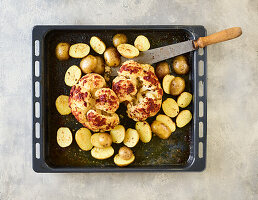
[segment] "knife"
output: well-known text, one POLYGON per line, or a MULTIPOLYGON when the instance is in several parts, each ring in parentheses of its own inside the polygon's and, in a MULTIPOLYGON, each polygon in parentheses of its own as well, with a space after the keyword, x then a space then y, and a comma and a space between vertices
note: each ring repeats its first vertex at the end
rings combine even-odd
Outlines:
MULTIPOLYGON (((170 45, 157 48, 149 50, 144 52, 140 52, 139 56, 135 58, 131 59, 121 57, 121 63, 122 63, 128 60, 133 60, 139 63, 149 64, 153 64, 173 57, 202 48, 203 48, 209 45, 229 40, 239 37, 242 33, 242 31, 240 27, 233 27, 210 35, 205 37, 200 37, 196 40, 190 40, 170 45)), ((116 68, 112 68, 111 76, 116 76, 118 71, 120 67, 114 67, 116 68)))

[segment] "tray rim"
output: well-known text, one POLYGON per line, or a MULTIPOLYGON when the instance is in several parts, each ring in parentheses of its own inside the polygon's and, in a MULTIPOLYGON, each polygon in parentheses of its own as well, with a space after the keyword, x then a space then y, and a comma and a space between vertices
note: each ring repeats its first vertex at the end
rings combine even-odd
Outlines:
MULTIPOLYGON (((32 167, 35 172, 40 173, 62 173, 87 172, 91 173, 100 172, 168 172, 191 171, 198 171, 200 172, 204 170, 206 166, 207 142, 207 48, 203 48, 203 55, 199 55, 197 50, 193 52, 193 73, 196 77, 196 80, 193 85, 193 94, 199 94, 199 82, 203 82, 203 96, 194 95, 194 111, 193 117, 194 121, 193 132, 193 157, 191 163, 186 165, 184 167, 162 168, 145 167, 133 168, 128 167, 124 168, 102 167, 61 167, 55 168, 48 166, 44 159, 43 142, 43 118, 42 114, 44 101, 42 97, 43 93, 43 88, 42 83, 43 77, 41 68, 42 68, 41 64, 44 63, 44 58, 41 53, 37 57, 35 54, 35 41, 38 40, 40 47, 39 51, 43 52, 43 47, 44 39, 47 33, 54 30, 129 30, 146 30, 179 29, 187 31, 191 37, 191 39, 196 39, 201 36, 206 36, 207 32, 203 25, 37 25, 33 27, 32 34, 32 103, 33 116, 32 125, 32 167), (35 82, 39 82, 40 86, 40 96, 39 98, 35 96, 35 82), (40 105, 40 115, 38 119, 35 115, 35 104, 37 101, 40 105), (204 74, 199 77, 199 62, 203 60, 204 66, 204 74), (35 133, 36 123, 40 123, 40 137, 36 139, 35 133), (39 77, 35 76, 35 62, 39 60, 39 69, 40 73, 39 77), (199 118, 199 101, 203 102, 203 116, 199 118), (199 122, 203 122, 203 137, 199 138, 199 122), (200 141, 203 145, 203 157, 199 158, 198 154, 199 150, 199 145, 200 141), (36 143, 40 144, 40 159, 36 158, 36 143)), ((190 153, 189 159, 191 159, 191 155, 190 153)))

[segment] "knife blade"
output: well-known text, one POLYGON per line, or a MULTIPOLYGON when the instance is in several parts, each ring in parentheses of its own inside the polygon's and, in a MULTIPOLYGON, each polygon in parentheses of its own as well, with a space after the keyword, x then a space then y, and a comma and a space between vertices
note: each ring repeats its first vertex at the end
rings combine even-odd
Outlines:
MULTIPOLYGON (((139 56, 135 57, 137 58, 130 59, 122 57, 121 58, 121 64, 124 62, 128 60, 133 60, 139 63, 146 64, 153 64, 170 58, 189 52, 195 50, 194 45, 192 40, 187 41, 170 45, 152 49, 144 52, 140 52, 139 56)), ((119 67, 113 68, 112 69, 111 76, 116 76, 117 74, 118 69, 119 71, 120 66, 119 67)))

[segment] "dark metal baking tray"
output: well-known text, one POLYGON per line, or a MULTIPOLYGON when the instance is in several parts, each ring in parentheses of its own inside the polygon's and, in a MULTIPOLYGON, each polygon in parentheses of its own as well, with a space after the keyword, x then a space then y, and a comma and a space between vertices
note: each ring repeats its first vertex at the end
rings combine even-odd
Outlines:
MULTIPOLYGON (((57 111, 55 107, 55 101, 58 96, 62 94, 69 95, 70 88, 64 84, 64 75, 69 66, 79 64, 80 60, 71 58, 66 61, 58 61, 55 56, 55 48, 58 43, 63 41, 72 44, 81 42, 88 43, 91 36, 98 36, 105 42, 107 46, 112 46, 112 37, 117 33, 125 33, 128 37, 128 42, 132 44, 137 35, 142 34, 148 37, 151 43, 151 47, 154 48, 191 39, 196 39, 201 36, 206 36, 206 29, 202 26, 193 26, 156 25, 152 26, 36 26, 33 28, 32 41, 32 62, 33 114, 32 150, 34 171, 39 172, 57 173, 58 172, 146 172, 169 171, 201 171, 205 169, 206 157, 207 113, 207 53, 205 47, 201 56, 200 51, 196 51, 185 54, 188 58, 191 69, 189 75, 182 76, 186 81, 186 91, 190 91, 193 95, 193 102, 187 107, 193 114, 192 122, 183 128, 179 128, 172 134, 168 140, 162 140, 157 137, 153 137, 152 141, 146 144, 139 142, 133 149, 136 159, 132 164, 124 168, 118 167, 113 163, 113 157, 106 160, 97 160, 91 157, 90 152, 81 151, 75 141, 75 139, 69 147, 63 148, 59 147, 56 141, 56 132, 59 127, 66 126, 70 128, 73 134, 83 126, 76 121, 72 114, 65 116, 61 116, 57 111)), ((124 112, 125 108, 122 104, 117 113, 124 116, 121 120, 121 124, 125 125, 126 129, 130 127, 134 128, 135 122, 128 118, 124 112)), ((121 145, 114 144, 115 155, 121 145)), ((152 122, 155 117, 148 118, 148 122, 152 122)), ((171 64, 173 59, 166 60, 171 64)), ((169 96, 164 95, 163 100, 169 96)), ((91 49, 91 54, 96 55, 91 49)))

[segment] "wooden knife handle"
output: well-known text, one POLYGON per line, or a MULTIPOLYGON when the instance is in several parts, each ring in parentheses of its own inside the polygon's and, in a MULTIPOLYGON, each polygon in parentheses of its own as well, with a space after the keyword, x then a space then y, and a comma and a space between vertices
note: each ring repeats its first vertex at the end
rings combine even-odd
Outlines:
POLYGON ((216 33, 210 35, 205 37, 201 37, 194 41, 194 45, 196 49, 201 48, 203 48, 209 45, 225 41, 233 39, 239 37, 242 33, 242 29, 239 27, 231 27, 233 28, 226 29, 216 33))

